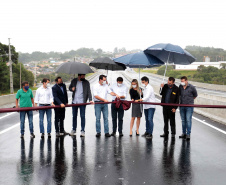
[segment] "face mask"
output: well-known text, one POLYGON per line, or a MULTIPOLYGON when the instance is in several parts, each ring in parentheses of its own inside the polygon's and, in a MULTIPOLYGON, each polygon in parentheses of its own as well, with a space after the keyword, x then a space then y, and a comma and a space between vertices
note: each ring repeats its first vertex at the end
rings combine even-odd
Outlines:
POLYGON ((123 84, 119 84, 118 82, 118 86, 121 87, 122 85, 123 84))
POLYGON ((104 81, 103 80, 102 85, 105 85, 106 83, 106 81, 104 81))
POLYGON ((147 87, 146 86, 144 83, 141 83, 142 88, 143 87, 147 87))
POLYGON ((184 86, 186 85, 185 82, 181 82, 181 85, 184 86))
POLYGON ((133 88, 136 88, 138 86, 136 85, 132 85, 133 88))
POLYGON ((29 86, 25 86, 24 89, 27 90, 29 89, 29 86))
POLYGON ((169 85, 168 83, 168 87, 170 88, 174 86, 173 85, 169 85))
POLYGON ((64 84, 62 83, 57 84, 60 86, 61 86, 64 84))
POLYGON ((85 78, 82 78, 79 80, 84 81, 85 81, 85 78))

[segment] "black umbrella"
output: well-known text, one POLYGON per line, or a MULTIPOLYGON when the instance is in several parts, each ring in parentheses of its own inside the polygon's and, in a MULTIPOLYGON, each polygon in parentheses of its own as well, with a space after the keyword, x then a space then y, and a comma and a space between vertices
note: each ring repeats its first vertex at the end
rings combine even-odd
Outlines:
POLYGON ((57 67, 56 71, 54 72, 59 73, 75 74, 83 74, 94 73, 94 71, 87 65, 83 63, 77 62, 67 62, 65 63, 64 63, 57 67))
POLYGON ((97 58, 92 61, 89 65, 94 67, 98 69, 102 69, 114 71, 119 70, 125 70, 126 68, 127 67, 123 64, 116 63, 111 59, 107 57, 102 58, 101 56, 101 58, 97 58))

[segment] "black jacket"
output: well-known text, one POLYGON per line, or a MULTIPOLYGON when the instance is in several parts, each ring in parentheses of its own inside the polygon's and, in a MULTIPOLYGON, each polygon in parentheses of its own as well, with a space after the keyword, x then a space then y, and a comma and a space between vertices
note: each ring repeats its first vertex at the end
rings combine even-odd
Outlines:
MULTIPOLYGON (((83 88, 83 102, 86 103, 89 98, 89 101, 92 101, 92 96, 90 88, 90 84, 89 81, 85 80, 82 82, 83 88)), ((74 99, 75 94, 76 90, 76 87, 78 79, 76 78, 72 80, 70 86, 69 85, 69 90, 73 92, 72 95, 72 102, 74 99), (72 91, 72 88, 75 87, 75 91, 72 91)))
MULTIPOLYGON (((179 100, 180 92, 178 87, 174 84, 172 88, 172 92, 170 98, 170 102, 168 103, 179 104, 179 100)), ((167 91, 169 87, 168 88, 168 84, 165 84, 160 93, 160 95, 162 95, 161 103, 165 103, 165 99, 167 91)), ((173 107, 170 108, 173 108, 177 109, 177 106, 173 107)))
POLYGON ((62 91, 59 85, 55 84, 52 88, 53 96, 54 100, 54 104, 57 105, 59 105, 63 103, 63 104, 67 104, 68 102, 68 96, 66 86, 64 83, 62 87, 63 87, 64 94, 62 91))

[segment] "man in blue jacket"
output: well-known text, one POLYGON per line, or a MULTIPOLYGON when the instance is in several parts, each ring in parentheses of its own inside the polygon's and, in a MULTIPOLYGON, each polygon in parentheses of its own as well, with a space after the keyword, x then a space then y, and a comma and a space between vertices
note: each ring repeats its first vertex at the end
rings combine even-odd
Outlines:
POLYGON ((67 135, 69 134, 64 130, 65 108, 65 105, 68 104, 68 96, 66 86, 63 82, 61 77, 57 77, 55 80, 56 84, 52 87, 53 96, 54 100, 54 104, 56 105, 60 105, 62 107, 60 108, 56 108, 54 109, 55 113, 55 125, 56 135, 57 137, 67 135))

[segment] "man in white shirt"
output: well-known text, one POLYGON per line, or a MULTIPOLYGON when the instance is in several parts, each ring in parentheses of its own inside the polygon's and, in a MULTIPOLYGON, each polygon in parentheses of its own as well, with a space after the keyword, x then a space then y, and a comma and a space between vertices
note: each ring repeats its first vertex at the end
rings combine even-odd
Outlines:
MULTIPOLYGON (((111 94, 113 96, 119 97, 117 94, 113 93, 109 87, 106 83, 106 76, 104 75, 100 75, 99 78, 99 83, 93 86, 93 91, 94 101, 95 103, 100 102, 108 102, 107 98, 107 94, 111 94)), ((109 135, 108 118, 108 104, 95 104, 95 108, 96 124, 96 133, 97 131, 96 137, 100 137, 101 135, 101 123, 100 125, 101 112, 103 113, 104 123, 104 128, 105 136, 107 137, 111 137, 110 133, 109 135)))
MULTIPOLYGON (((111 135, 111 136, 115 136, 116 135, 117 125, 117 116, 118 118, 118 128, 119 136, 122 137, 123 135, 122 131, 123 125, 124 110, 122 104, 121 104, 119 108, 116 108, 116 105, 113 103, 112 102, 111 109, 112 117, 113 131, 111 135)), ((119 96, 120 100, 125 100, 127 95, 127 91, 128 91, 127 87, 124 83, 123 85, 123 79, 122 77, 118 77, 116 81, 117 81, 117 83, 112 85, 110 88, 112 92, 116 93, 119 96)), ((114 96, 112 96, 112 101, 114 101, 116 97, 114 96)))
MULTIPOLYGON (((38 103, 39 105, 40 106, 54 106, 53 99, 52 90, 50 86, 49 88, 50 83, 49 85, 50 80, 46 78, 45 77, 42 81, 43 85, 37 89, 35 99, 35 105, 36 107, 38 103)), ((41 138, 44 138, 44 128, 43 123, 44 115, 46 112, 47 118, 47 128, 48 138, 51 138, 51 122, 52 110, 50 109, 42 109, 44 110, 39 110, 39 123, 40 128, 41 138)))
MULTIPOLYGON (((155 111, 155 105, 152 105, 144 104, 144 110, 146 122, 146 131, 142 136, 147 138, 148 139, 152 139, 153 127, 154 126, 153 119, 155 111)), ((143 94, 143 98, 139 101, 148 102, 155 102, 155 96, 153 88, 149 83, 149 79, 145 76, 141 78, 142 84, 141 84, 144 89, 143 94)))

